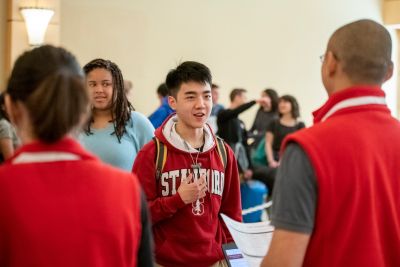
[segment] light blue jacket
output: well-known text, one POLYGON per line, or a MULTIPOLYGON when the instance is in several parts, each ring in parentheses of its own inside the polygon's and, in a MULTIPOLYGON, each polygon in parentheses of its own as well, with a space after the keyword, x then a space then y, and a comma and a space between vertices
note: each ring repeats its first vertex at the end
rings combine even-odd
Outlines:
POLYGON ((92 134, 88 135, 83 132, 79 135, 79 140, 84 147, 91 152, 99 157, 102 161, 110 164, 116 167, 129 171, 131 171, 135 159, 137 154, 142 147, 151 140, 154 135, 154 128, 148 119, 139 112, 133 111, 131 114, 131 119, 127 122, 126 131, 119 142, 117 136, 113 134, 114 130, 113 124, 109 122, 108 126, 102 129, 91 129, 92 134))

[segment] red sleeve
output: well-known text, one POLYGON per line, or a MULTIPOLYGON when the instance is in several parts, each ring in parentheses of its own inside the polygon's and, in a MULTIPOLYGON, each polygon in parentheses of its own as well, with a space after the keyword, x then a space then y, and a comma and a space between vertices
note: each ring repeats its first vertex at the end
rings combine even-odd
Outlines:
POLYGON ((173 216, 179 209, 185 206, 185 204, 178 193, 173 196, 165 197, 161 197, 158 195, 156 175, 155 158, 155 145, 153 141, 151 141, 142 148, 139 152, 135 160, 132 171, 138 178, 146 195, 147 201, 151 215, 152 223, 155 224, 160 221, 168 218, 173 216))
MULTIPOLYGON (((242 222, 242 212, 240 192, 240 182, 237 163, 236 159, 234 156, 233 152, 229 146, 225 144, 226 149, 227 153, 227 165, 225 169, 225 185, 223 193, 220 211, 222 213, 237 221, 242 222)), ((234 242, 227 228, 223 222, 223 228, 228 242, 234 242)))

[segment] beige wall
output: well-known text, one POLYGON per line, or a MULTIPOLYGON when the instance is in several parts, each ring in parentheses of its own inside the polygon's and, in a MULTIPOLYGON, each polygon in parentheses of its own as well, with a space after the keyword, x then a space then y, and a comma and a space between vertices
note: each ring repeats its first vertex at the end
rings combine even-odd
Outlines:
POLYGON ((395 72, 394 70, 395 75, 387 84, 391 85, 391 90, 387 90, 387 95, 392 95, 392 110, 399 118, 400 112, 400 70, 399 66, 400 62, 400 46, 399 48, 400 40, 400 0, 383 0, 383 20, 385 24, 392 28, 392 38, 396 40, 396 38, 398 43, 394 42, 394 52, 393 57, 395 65, 395 72), (394 100, 395 96, 397 101, 394 100), (396 101, 397 103, 397 108, 396 105, 396 101))
MULTIPOLYGON (((133 100, 135 108, 147 115, 156 108, 155 91, 158 84, 163 81, 168 70, 185 60, 198 60, 209 66, 213 72, 214 80, 222 86, 222 98, 224 104, 228 104, 228 94, 233 87, 240 86, 249 89, 249 97, 256 97, 262 89, 268 86, 276 88, 281 94, 288 93, 295 95, 301 104, 303 118, 309 125, 311 121, 311 111, 318 107, 326 98, 319 76, 320 62, 318 57, 324 52, 326 41, 334 29, 343 24, 359 18, 370 18, 381 21, 380 0, 308 0, 300 1, 284 0, 276 1, 258 0, 244 1, 222 0, 112 0, 61 0, 60 28, 60 43, 75 53, 82 64, 96 57, 108 58, 116 62, 122 69, 126 78, 132 80, 135 86, 133 100)), ((249 127, 255 112, 255 107, 243 116, 249 127)), ((3 18, 0 22, 0 35, 3 30, 3 18)), ((0 50, 2 47, 4 37, 0 36, 0 50)), ((0 15, 6 10, 0 6, 0 15)))
POLYGON ((400 7, 400 0, 383 0, 383 18, 385 23, 390 24, 400 24, 400 11, 399 13, 400 7))
MULTIPOLYGON (((255 0, 248 1, 216 0, 151 0, 61 0, 61 43, 74 52, 82 64, 96 57, 104 57, 115 61, 121 68, 126 78, 132 80, 134 84, 133 103, 137 110, 147 114, 156 108, 155 91, 158 84, 163 81, 168 70, 185 60, 196 60, 204 63, 211 68, 215 80, 222 88, 222 102, 228 105, 228 96, 231 89, 238 86, 248 89, 250 97, 257 97, 262 89, 268 86, 275 88, 282 94, 290 93, 296 96, 301 104, 303 118, 309 125, 311 121, 311 111, 318 107, 326 98, 320 79, 320 65, 319 56, 324 52, 327 39, 335 28, 352 20, 363 18, 370 18, 381 21, 381 2, 377 0, 306 0, 302 1, 284 0, 277 1, 255 0)), ((256 107, 243 116, 248 127, 251 125, 256 107)))
POLYGON ((44 8, 50 8, 55 11, 55 12, 48 26, 44 41, 46 43, 55 45, 59 45, 59 16, 60 12, 59 8, 60 0, 42 0, 38 1, 32 0, 0 0, 0 60, 1 64, 0 69, 0 91, 5 90, 6 82, 11 71, 14 62, 21 53, 31 48, 28 42, 28 37, 25 23, 19 9, 22 7, 31 7, 37 5, 44 8))
POLYGON ((20 9, 22 7, 31 7, 37 5, 43 8, 49 8, 53 10, 54 14, 51 19, 44 37, 44 43, 55 45, 59 45, 59 19, 60 15, 59 4, 60 0, 42 0, 38 1, 30 0, 8 0, 7 29, 7 36, 8 40, 6 52, 8 57, 6 60, 5 74, 8 75, 11 71, 13 65, 16 59, 25 51, 31 49, 28 40, 28 36, 25 22, 21 14, 20 9))
POLYGON ((6 4, 6 0, 0 0, 0 92, 4 90, 5 89, 6 81, 5 68, 6 54, 5 56, 6 50, 6 46, 5 48, 6 40, 6 10, 7 12, 6 4))

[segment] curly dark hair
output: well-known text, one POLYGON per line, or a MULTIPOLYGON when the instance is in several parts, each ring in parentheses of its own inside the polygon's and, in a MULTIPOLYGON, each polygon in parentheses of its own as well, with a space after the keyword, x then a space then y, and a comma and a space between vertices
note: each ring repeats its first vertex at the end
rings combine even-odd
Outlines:
MULTIPOLYGON (((111 112, 112 119, 111 121, 114 125, 114 132, 111 134, 115 134, 119 142, 126 131, 125 125, 131 118, 131 113, 134 109, 132 105, 127 98, 124 89, 124 81, 121 70, 119 68, 115 63, 109 60, 102 59, 98 58, 100 59, 95 59, 86 64, 83 69, 87 76, 92 70, 97 69, 103 69, 107 70, 111 73, 112 77, 112 84, 113 88, 112 97, 112 101, 111 105, 112 109, 112 114, 111 112)), ((93 134, 90 127, 94 120, 93 115, 91 115, 83 131, 88 135, 93 134)))

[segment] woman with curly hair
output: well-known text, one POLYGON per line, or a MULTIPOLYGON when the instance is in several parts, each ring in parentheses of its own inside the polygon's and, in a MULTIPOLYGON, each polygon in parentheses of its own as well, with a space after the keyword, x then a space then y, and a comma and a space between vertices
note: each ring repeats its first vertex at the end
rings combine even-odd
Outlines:
POLYGON ((117 65, 109 60, 101 59, 94 59, 85 65, 83 69, 86 75, 86 83, 92 102, 91 116, 84 128, 84 132, 80 136, 80 140, 86 149, 97 155, 105 162, 125 170, 131 171, 134 161, 139 150, 147 143, 151 140, 154 134, 154 128, 148 119, 140 113, 135 111, 133 107, 127 98, 124 89, 124 80, 121 71, 117 65))

